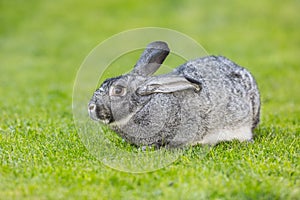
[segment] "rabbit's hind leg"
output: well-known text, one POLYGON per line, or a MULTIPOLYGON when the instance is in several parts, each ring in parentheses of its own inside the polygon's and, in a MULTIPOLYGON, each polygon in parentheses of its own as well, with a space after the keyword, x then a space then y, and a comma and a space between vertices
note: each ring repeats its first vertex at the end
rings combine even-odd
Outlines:
POLYGON ((252 134, 251 127, 247 126, 243 127, 242 127, 234 129, 226 129, 218 130, 212 133, 210 133, 204 136, 204 138, 198 143, 203 144, 209 144, 214 145, 220 142, 225 141, 230 141, 235 139, 241 141, 241 142, 246 141, 252 141, 252 134))

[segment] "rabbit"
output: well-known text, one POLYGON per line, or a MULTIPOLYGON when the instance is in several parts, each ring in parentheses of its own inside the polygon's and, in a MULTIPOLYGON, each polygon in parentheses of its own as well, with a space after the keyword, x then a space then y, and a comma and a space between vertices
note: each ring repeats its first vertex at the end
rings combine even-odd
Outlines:
POLYGON ((90 118, 108 125, 113 130, 126 141, 137 146, 174 147, 202 144, 215 145, 223 141, 237 140, 242 141, 253 141, 253 129, 259 124, 260 116, 260 94, 255 80, 249 72, 223 56, 207 56, 186 62, 169 73, 153 76, 170 52, 168 45, 162 41, 155 41, 148 45, 130 73, 105 80, 101 86, 94 93, 88 105, 88 111, 90 118))

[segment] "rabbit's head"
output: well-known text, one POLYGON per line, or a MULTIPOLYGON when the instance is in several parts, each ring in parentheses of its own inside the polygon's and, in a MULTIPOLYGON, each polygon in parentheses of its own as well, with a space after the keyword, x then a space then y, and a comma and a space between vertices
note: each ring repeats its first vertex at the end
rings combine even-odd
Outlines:
MULTIPOLYGON (((94 120, 100 121, 106 124, 117 123, 125 123, 151 100, 153 96, 159 93, 170 93, 182 90, 191 89, 199 89, 199 85, 195 84, 180 76, 171 74, 169 75, 151 76, 158 69, 169 53, 168 45, 163 42, 157 41, 149 44, 144 51, 132 71, 128 74, 113 78, 108 79, 104 81, 100 88, 96 90, 88 105, 88 110, 90 117, 94 120)), ((160 104, 155 106, 161 106, 160 104)))

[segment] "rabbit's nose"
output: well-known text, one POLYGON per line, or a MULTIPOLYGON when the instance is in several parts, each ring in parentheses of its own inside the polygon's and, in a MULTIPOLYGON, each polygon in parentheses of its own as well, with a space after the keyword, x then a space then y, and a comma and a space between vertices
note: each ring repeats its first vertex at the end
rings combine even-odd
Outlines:
POLYGON ((96 105, 94 104, 90 104, 88 107, 88 108, 90 112, 94 112, 96 108, 96 105))
POLYGON ((91 103, 91 104, 88 105, 88 111, 89 115, 92 119, 97 121, 98 119, 97 115, 96 110, 97 109, 96 104, 91 103))

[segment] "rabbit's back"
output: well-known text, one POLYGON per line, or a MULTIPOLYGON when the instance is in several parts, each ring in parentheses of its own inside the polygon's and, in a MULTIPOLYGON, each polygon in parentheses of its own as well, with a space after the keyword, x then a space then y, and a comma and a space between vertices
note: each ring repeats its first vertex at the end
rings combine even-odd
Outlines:
POLYGON ((204 85, 210 86, 212 82, 225 84, 229 81, 236 83, 233 85, 236 90, 240 89, 240 92, 245 91, 257 90, 256 83, 251 74, 245 69, 239 66, 233 62, 226 58, 221 56, 209 56, 190 61, 182 65, 175 70, 176 73, 183 74, 185 77, 200 81, 204 85), (209 83, 209 85, 206 84, 209 83))

